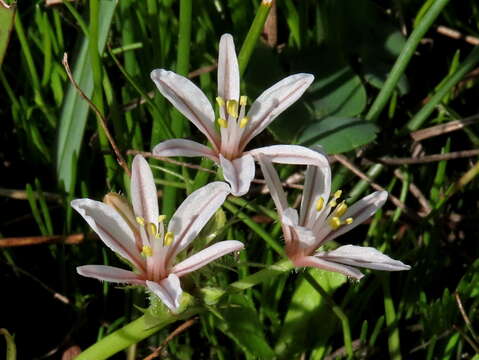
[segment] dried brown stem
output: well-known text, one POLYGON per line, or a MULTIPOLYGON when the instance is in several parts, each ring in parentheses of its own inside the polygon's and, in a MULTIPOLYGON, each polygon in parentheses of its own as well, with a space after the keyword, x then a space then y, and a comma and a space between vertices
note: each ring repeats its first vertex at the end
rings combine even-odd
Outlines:
MULTIPOLYGON (((28 200, 28 195, 26 191, 22 190, 10 189, 0 188, 0 196, 18 200, 28 200)), ((61 202, 62 200, 62 196, 58 194, 46 192, 43 192, 42 195, 44 196, 45 200, 55 202, 61 202)), ((38 192, 34 192, 35 195, 38 192)))
POLYGON ((151 354, 143 359, 144 360, 151 360, 160 356, 161 350, 165 347, 167 343, 190 327, 197 322, 198 318, 196 317, 186 321, 175 329, 163 342, 159 347, 154 350, 151 354))
MULTIPOLYGON (((345 157, 342 155, 334 155, 337 161, 347 168, 357 176, 370 184, 373 189, 380 191, 387 191, 383 187, 376 183, 363 172, 353 164, 345 157)), ((421 217, 416 213, 410 209, 401 201, 398 198, 391 194, 389 194, 388 199, 390 201, 396 206, 402 209, 405 213, 407 215, 412 219, 416 221, 421 221, 421 217)))
MULTIPOLYGON (((422 211, 421 216, 427 216, 432 210, 428 200, 422 192, 414 183, 410 182, 409 185, 409 190, 413 196, 415 196, 418 201, 422 207, 423 209, 423 213, 422 211)), ((394 175, 404 182, 406 180, 404 176, 399 169, 394 170, 394 175)))
POLYGON ((95 105, 82 90, 77 83, 74 78, 70 69, 68 61, 68 56, 65 52, 62 63, 69 78, 71 83, 77 90, 81 96, 88 104, 97 116, 111 146, 116 156, 118 164, 124 169, 127 175, 131 177, 131 173, 126 162, 123 157, 108 129, 106 122, 106 120, 103 115, 95 105))
POLYGON ((458 31, 447 27, 445 26, 438 26, 436 30, 439 33, 446 36, 450 37, 454 39, 463 40, 470 44, 475 46, 479 45, 479 38, 472 36, 468 35, 464 35, 458 31))
POLYGON ((27 246, 44 244, 59 243, 59 242, 67 244, 77 244, 81 243, 84 239, 84 234, 72 234, 74 235, 62 236, 64 235, 41 236, 22 237, 0 238, 0 248, 16 247, 23 246, 27 246))
POLYGON ((440 154, 428 155, 416 158, 398 158, 382 157, 374 160, 387 165, 395 165, 418 164, 422 164, 431 162, 435 162, 445 160, 450 160, 462 158, 471 157, 479 155, 479 149, 473 149, 467 150, 440 154))
POLYGON ((479 122, 479 114, 477 114, 472 116, 462 119, 451 121, 445 124, 436 125, 428 128, 423 129, 410 133, 411 138, 415 141, 419 141, 440 135, 459 130, 469 125, 474 123, 479 122))

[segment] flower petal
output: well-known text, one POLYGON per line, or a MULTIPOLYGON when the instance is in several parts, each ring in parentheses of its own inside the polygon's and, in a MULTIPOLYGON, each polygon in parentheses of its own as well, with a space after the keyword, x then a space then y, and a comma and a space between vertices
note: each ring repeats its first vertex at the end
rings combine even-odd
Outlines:
POLYGON ((119 283, 126 283, 136 285, 145 285, 145 280, 142 279, 140 275, 130 271, 110 266, 100 265, 86 265, 77 267, 77 273, 83 276, 93 278, 104 281, 119 283))
POLYGON ((94 231, 98 234, 100 238, 109 248, 134 264, 140 271, 145 271, 145 262, 135 245, 135 238, 131 229, 122 217, 110 206, 101 202, 88 199, 76 199, 71 202, 71 206, 83 217, 94 231))
POLYGON ((328 208, 327 204, 331 189, 331 170, 329 166, 321 167, 313 166, 309 165, 306 172, 303 194, 301 203, 300 218, 300 224, 309 228, 312 228, 316 219, 328 208), (321 197, 324 203, 321 209, 318 210, 317 205, 321 197))
POLYGON ((349 245, 345 245, 333 250, 315 255, 323 259, 349 265, 385 271, 396 271, 409 270, 411 267, 382 253, 375 248, 349 245))
POLYGON ((165 97, 209 139, 215 149, 219 149, 220 141, 218 134, 214 127, 214 122, 215 118, 214 111, 206 95, 192 82, 187 78, 170 71, 162 69, 156 69, 151 72, 151 77, 159 90, 165 97))
POLYGON ((333 239, 351 230, 362 223, 367 219, 373 215, 378 209, 382 207, 387 199, 388 193, 385 191, 377 191, 363 198, 351 206, 342 217, 342 219, 353 218, 353 222, 351 224, 347 224, 340 227, 336 230, 331 231, 329 234, 321 243, 324 243, 333 239))
POLYGON ((244 244, 239 241, 233 240, 229 240, 216 243, 208 247, 193 255, 181 262, 174 266, 171 272, 176 274, 179 277, 183 276, 198 269, 219 258, 227 254, 232 252, 241 250, 244 248, 244 244))
POLYGON ((178 208, 170 221, 168 227, 168 231, 174 233, 174 240, 169 250, 167 258, 167 263, 171 263, 174 256, 186 247, 193 241, 204 226, 223 203, 231 190, 229 185, 223 182, 212 182, 190 194, 178 208))
POLYGON ((196 142, 190 140, 184 139, 172 139, 161 142, 153 148, 153 155, 168 157, 175 156, 196 157, 196 156, 209 158, 217 163, 219 162, 218 158, 216 154, 213 150, 206 146, 196 142))
POLYGON ((252 156, 248 154, 236 159, 231 161, 227 159, 220 154, 220 165, 223 170, 223 175, 225 179, 231 186, 231 193, 235 196, 241 196, 245 194, 249 191, 251 181, 254 179, 255 171, 255 167, 254 160, 252 156))
POLYGON ((263 92, 255 101, 252 105, 247 115, 251 122, 245 128, 240 145, 240 150, 244 148, 250 140, 264 130, 276 117, 297 100, 298 100, 314 80, 314 75, 301 73, 289 76, 282 80, 263 92))
POLYGON ((233 37, 229 34, 225 34, 221 36, 219 45, 218 68, 218 96, 225 100, 238 100, 240 93, 240 77, 238 64, 233 37))
POLYGON ((255 149, 245 152, 251 154, 258 162, 258 157, 260 154, 269 157, 270 161, 274 163, 289 164, 312 165, 322 168, 329 168, 329 164, 327 158, 321 152, 299 145, 274 145, 255 149))
POLYGON ((276 206, 280 219, 283 217, 285 211, 288 206, 287 197, 283 189, 279 176, 274 168, 269 156, 266 156, 261 153, 256 154, 256 158, 260 165, 265 180, 268 188, 271 194, 273 200, 276 206))
POLYGON ((315 267, 324 270, 333 272, 337 272, 354 279, 360 280, 364 275, 358 270, 352 267, 325 260, 314 256, 305 256, 296 259, 292 259, 294 266, 299 267, 315 267))
MULTIPOLYGON (((316 241, 316 237, 315 237, 313 232, 309 229, 301 226, 290 226, 290 228, 293 233, 294 238, 297 245, 296 246, 295 251, 303 253, 305 252, 301 250, 307 249, 307 248, 312 246, 316 241)), ((291 253, 288 254, 291 255, 291 253)))
POLYGON ((170 274, 167 278, 164 279, 159 282, 155 282, 147 280, 146 283, 147 287, 156 295, 160 298, 163 303, 173 312, 177 311, 180 305, 180 301, 182 292, 180 281, 178 277, 174 274, 170 274))
POLYGON ((134 212, 136 216, 144 219, 146 223, 153 223, 157 228, 158 224, 158 218, 159 214, 157 192, 152 172, 147 161, 140 155, 135 155, 132 165, 131 189, 131 195, 134 212))

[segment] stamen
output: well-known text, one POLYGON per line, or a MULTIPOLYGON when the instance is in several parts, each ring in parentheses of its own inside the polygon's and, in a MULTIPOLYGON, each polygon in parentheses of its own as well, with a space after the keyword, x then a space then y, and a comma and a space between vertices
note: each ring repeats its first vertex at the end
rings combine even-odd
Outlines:
POLYGON ((235 100, 228 100, 226 101, 226 105, 227 113, 231 116, 237 118, 238 116, 238 102, 235 100))
POLYGON ((346 219, 345 219, 344 223, 350 225, 348 224, 352 224, 353 220, 353 219, 354 218, 350 217, 346 219))
POLYGON ((224 99, 220 97, 216 97, 216 101, 217 103, 220 107, 224 107, 225 103, 224 99))
POLYGON ((343 201, 336 207, 335 211, 335 215, 339 217, 343 216, 347 210, 348 207, 344 201, 343 201))
POLYGON ((338 229, 341 225, 341 221, 340 221, 339 217, 333 217, 328 220, 329 224, 333 230, 334 230, 338 229))
POLYGON ((147 229, 148 233, 152 236, 156 236, 157 234, 157 229, 156 225, 152 223, 148 223, 147 225, 147 229))
POLYGON ((247 104, 248 97, 244 95, 242 95, 241 97, 240 95, 240 100, 239 102, 240 106, 246 106, 247 104))
POLYGON ((145 224, 145 222, 144 218, 138 216, 137 218, 136 216, 136 219, 137 223, 141 225, 142 226, 146 225, 145 224))
POLYGON ((337 203, 335 199, 333 199, 329 201, 328 206, 330 206, 332 208, 338 205, 337 204, 337 203))
POLYGON ((167 232, 165 235, 164 242, 164 246, 169 246, 173 243, 174 239, 174 234, 171 232, 167 232))
POLYGON ((248 117, 244 117, 240 120, 239 127, 242 128, 246 127, 247 123, 248 125, 249 119, 248 117))
POLYGON ((322 210, 324 206, 324 199, 323 197, 319 197, 316 203, 316 209, 318 212, 322 210))
POLYGON ((149 257, 153 255, 153 251, 151 247, 146 245, 144 246, 143 246, 141 254, 147 257, 149 257))
POLYGON ((219 126, 223 128, 227 128, 228 127, 228 123, 225 119, 221 118, 218 118, 217 123, 218 121, 219 126))
POLYGON ((339 199, 340 198, 342 194, 342 190, 337 190, 334 194, 333 196, 335 199, 339 199))
POLYGON ((167 216, 165 215, 159 215, 158 218, 158 222, 160 222, 160 223, 166 220, 167 216))

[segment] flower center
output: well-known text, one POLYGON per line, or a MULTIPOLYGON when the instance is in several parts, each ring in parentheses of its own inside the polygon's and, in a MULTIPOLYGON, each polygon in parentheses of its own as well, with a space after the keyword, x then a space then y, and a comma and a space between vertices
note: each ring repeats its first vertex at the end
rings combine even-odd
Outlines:
MULTIPOLYGON (((334 230, 335 230, 346 224, 350 224, 353 222, 353 218, 349 217, 345 219, 341 219, 346 212, 348 208, 348 206, 344 200, 338 204, 338 200, 339 200, 342 194, 342 190, 337 190, 329 201, 328 204, 332 211, 327 220, 328 225, 334 230)), ((319 197, 316 203, 316 209, 319 213, 324 207, 325 200, 321 197, 319 197)))
POLYGON ((226 100, 220 97, 215 98, 219 108, 219 113, 220 117, 217 119, 218 125, 222 128, 227 128, 230 126, 236 126, 242 129, 249 123, 249 118, 245 116, 245 112, 248 99, 247 96, 241 95, 239 101, 230 99, 225 101, 226 100))

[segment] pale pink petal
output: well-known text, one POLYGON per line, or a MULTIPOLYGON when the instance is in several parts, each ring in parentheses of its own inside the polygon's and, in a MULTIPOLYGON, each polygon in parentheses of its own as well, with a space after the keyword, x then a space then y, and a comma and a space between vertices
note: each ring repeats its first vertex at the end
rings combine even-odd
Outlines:
POLYGON ((364 275, 358 270, 352 267, 321 259, 317 257, 311 256, 305 256, 300 258, 292 259, 291 260, 296 267, 315 267, 324 270, 333 272, 337 272, 354 279, 360 280, 364 275))
POLYGON ((152 172, 148 163, 141 155, 136 155, 132 163, 131 192, 132 203, 135 215, 144 219, 145 223, 153 223, 157 228, 158 224, 158 218, 159 214, 157 192, 152 172))
POLYGON ((273 200, 276 206, 280 218, 282 218, 285 211, 288 206, 287 197, 283 189, 281 182, 277 173, 271 161, 269 156, 266 156, 260 153, 256 154, 256 158, 262 170, 263 176, 265 180, 273 200))
POLYGON ((323 169, 330 167, 327 158, 321 152, 299 145, 274 145, 255 149, 245 152, 251 154, 257 161, 259 155, 267 156, 271 162, 276 163, 287 164, 310 165, 318 166, 323 169))
POLYGON ((281 217, 281 221, 286 225, 291 226, 298 226, 298 214, 297 210, 289 207, 284 210, 284 211, 281 217))
POLYGON ((244 149, 244 148, 250 140, 261 132, 280 114, 302 96, 302 95, 314 80, 314 75, 301 73, 289 76, 282 80, 263 92, 255 101, 248 112, 247 116, 250 120, 243 134, 239 149, 244 149))
POLYGON ((336 230, 331 231, 327 237, 321 242, 324 243, 333 239, 351 230, 372 216, 377 210, 383 206, 387 199, 388 193, 385 191, 377 191, 363 198, 351 206, 341 218, 346 219, 350 217, 353 218, 353 222, 347 226, 347 224, 340 227, 336 230))
POLYGON ((255 171, 255 166, 253 157, 250 155, 245 155, 232 161, 225 158, 220 154, 220 165, 223 171, 223 175, 225 179, 231 186, 231 193, 235 196, 241 196, 245 194, 249 191, 251 181, 254 179, 255 171))
POLYGON ((230 34, 225 34, 221 36, 219 45, 218 68, 218 96, 226 100, 238 100, 240 92, 240 80, 239 69, 233 38, 230 34))
POLYGON ((316 242, 316 238, 311 230, 307 228, 300 226, 291 226, 290 228, 295 234, 295 238, 299 246, 297 247, 297 251, 301 251, 310 247, 316 242))
POLYGON ((390 271, 396 271, 409 270, 411 267, 397 260, 393 259, 374 248, 349 245, 346 245, 330 251, 315 255, 323 259, 349 265, 379 270, 390 271))
POLYGON ((167 255, 167 262, 171 263, 175 255, 186 247, 196 238, 200 231, 223 203, 231 190, 229 185, 223 182, 213 182, 195 191, 186 198, 184 202, 180 205, 171 219, 168 226, 168 231, 174 233, 174 240, 167 255))
POLYGON ((101 202, 88 199, 76 199, 71 202, 71 206, 85 219, 90 226, 98 235, 103 242, 112 250, 135 265, 140 271, 145 271, 145 261, 141 256, 135 244, 135 238, 132 230, 121 216, 110 206, 101 202))
POLYGON ((331 189, 331 171, 329 166, 325 167, 320 167, 309 165, 306 172, 305 178, 305 182, 301 204, 300 217, 300 224, 307 227, 312 228, 316 219, 328 208, 327 205, 331 189), (321 197, 324 203, 323 208, 318 211, 317 206, 318 201, 321 197))
POLYGON ((156 69, 151 72, 151 77, 162 94, 164 96, 209 139, 215 149, 219 149, 220 141, 218 134, 214 127, 215 114, 210 102, 204 93, 192 82, 187 78, 170 71, 162 69, 156 69))
POLYGON ((216 154, 213 150, 206 146, 196 142, 190 140, 182 139, 172 139, 161 142, 153 148, 153 154, 159 156, 168 157, 175 156, 196 157, 196 156, 209 158, 217 163, 219 162, 218 158, 216 154))
POLYGON ((179 263, 172 268, 171 272, 176 274, 179 277, 183 276, 198 269, 219 258, 229 253, 241 250, 244 248, 244 244, 238 241, 234 240, 228 240, 226 241, 222 241, 214 244, 205 249, 202 250, 179 263))
POLYGON ((145 285, 145 280, 142 279, 141 275, 134 273, 134 272, 110 266, 100 265, 86 265, 77 267, 77 273, 83 276, 97 279, 99 280, 117 283, 124 283, 136 285, 145 285))
POLYGON ((179 278, 174 274, 170 274, 168 277, 160 281, 161 282, 146 281, 146 285, 154 294, 158 296, 163 303, 174 313, 179 309, 182 292, 182 290, 179 278))

